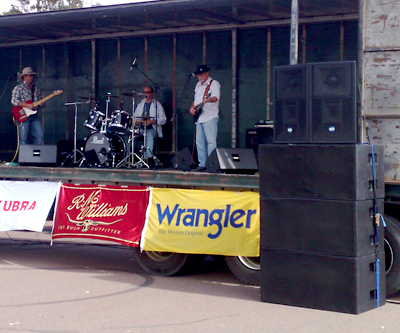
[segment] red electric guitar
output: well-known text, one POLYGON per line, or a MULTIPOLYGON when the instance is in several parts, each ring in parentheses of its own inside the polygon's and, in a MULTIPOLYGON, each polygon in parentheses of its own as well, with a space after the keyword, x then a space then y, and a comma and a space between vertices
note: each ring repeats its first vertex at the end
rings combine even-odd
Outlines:
MULTIPOLYGON (((14 106, 12 109, 12 113, 14 118, 19 122, 25 122, 31 114, 36 114, 37 112, 36 110, 32 110, 26 107, 18 107, 14 106)), ((34 108, 43 102, 44 102, 57 95, 61 94, 64 91, 60 90, 57 90, 48 96, 34 103, 33 104, 34 108)), ((28 104, 31 104, 32 102, 33 101, 29 100, 25 102, 28 104)))

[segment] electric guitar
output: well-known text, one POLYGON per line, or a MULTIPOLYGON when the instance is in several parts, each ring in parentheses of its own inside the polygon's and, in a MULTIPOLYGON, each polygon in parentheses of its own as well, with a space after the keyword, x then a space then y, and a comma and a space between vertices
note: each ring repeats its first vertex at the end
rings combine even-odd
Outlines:
POLYGON ((203 107, 205 103, 204 104, 204 99, 209 98, 211 95, 211 93, 209 93, 204 97, 203 102, 202 102, 193 108, 195 109, 194 121, 195 121, 196 123, 199 118, 203 110, 203 107))
MULTIPOLYGON (((37 113, 37 111, 36 110, 32 110, 26 107, 22 107, 14 106, 12 109, 12 113, 14 118, 19 122, 25 122, 28 118, 30 116, 37 113)), ((44 102, 57 95, 61 94, 64 91, 60 90, 57 90, 48 96, 32 104, 34 108, 43 102, 44 102)), ((29 100, 25 102, 28 104, 31 104, 32 102, 33 101, 29 100)))

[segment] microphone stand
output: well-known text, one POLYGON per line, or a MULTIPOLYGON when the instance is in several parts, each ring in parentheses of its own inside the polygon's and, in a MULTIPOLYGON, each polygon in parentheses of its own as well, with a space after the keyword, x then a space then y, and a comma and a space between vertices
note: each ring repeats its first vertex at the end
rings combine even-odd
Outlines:
POLYGON ((179 106, 187 87, 191 77, 194 75, 190 74, 187 78, 181 94, 179 98, 176 103, 175 108, 172 115, 171 120, 175 128, 174 135, 174 137, 175 147, 173 147, 173 151, 176 152, 177 148, 177 143, 176 145, 178 138, 178 118, 179 114, 177 113, 178 107, 179 106))
POLYGON ((82 104, 86 104, 89 102, 73 102, 69 103, 65 103, 65 106, 75 105, 74 123, 74 127, 73 142, 74 146, 73 147, 73 151, 69 153, 67 157, 65 159, 61 164, 63 167, 65 163, 71 156, 73 153, 73 164, 76 164, 80 161, 77 161, 76 153, 79 152, 82 156, 80 160, 84 157, 83 153, 81 151, 77 150, 77 117, 78 105, 82 104))

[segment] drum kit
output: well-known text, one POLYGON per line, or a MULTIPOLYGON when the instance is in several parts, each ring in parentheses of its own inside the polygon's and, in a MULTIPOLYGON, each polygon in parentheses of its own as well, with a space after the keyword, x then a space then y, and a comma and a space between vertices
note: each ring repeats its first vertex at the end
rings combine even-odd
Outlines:
MULTIPOLYGON (((150 168, 145 152, 149 149, 146 144, 146 120, 151 118, 138 117, 134 117, 135 103, 135 97, 142 97, 144 94, 133 91, 129 93, 121 93, 125 96, 132 97, 132 116, 122 109, 122 102, 121 105, 121 110, 114 110, 109 117, 109 105, 112 98, 119 98, 108 93, 106 97, 106 109, 104 113, 99 110, 98 99, 91 97, 78 97, 87 100, 86 102, 77 102, 67 103, 64 105, 75 105, 74 140, 74 148, 61 165, 64 166, 67 161, 72 161, 72 164, 81 167, 129 168, 150 168), (85 140, 84 149, 84 153, 76 148, 77 125, 77 105, 89 103, 94 105, 89 112, 89 117, 85 120, 83 125, 92 132, 85 140), (135 151, 135 140, 143 137, 143 143, 140 147, 138 154, 135 151), (144 127, 135 125, 134 120, 139 120, 144 127)), ((152 151, 151 154, 156 167, 162 166, 162 164, 152 151)))

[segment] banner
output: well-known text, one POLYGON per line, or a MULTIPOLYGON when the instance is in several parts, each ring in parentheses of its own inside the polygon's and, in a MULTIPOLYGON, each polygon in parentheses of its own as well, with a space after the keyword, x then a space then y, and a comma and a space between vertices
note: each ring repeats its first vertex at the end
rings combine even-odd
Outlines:
POLYGON ((147 251, 155 251, 240 256, 259 256, 259 223, 260 219, 259 194, 254 192, 209 191, 201 190, 167 189, 154 188, 151 195, 148 215, 142 237, 141 248, 147 251))
POLYGON ((38 182, 16 181, 0 181, 0 231, 21 230, 25 230, 41 232, 48 216, 56 195, 58 189, 59 183, 51 182, 38 182))
POLYGON ((149 191, 146 187, 85 185, 62 184, 57 201, 56 213, 52 235, 52 239, 65 238, 86 238, 97 239, 115 242, 130 246, 138 246, 145 219, 149 195, 149 191))

